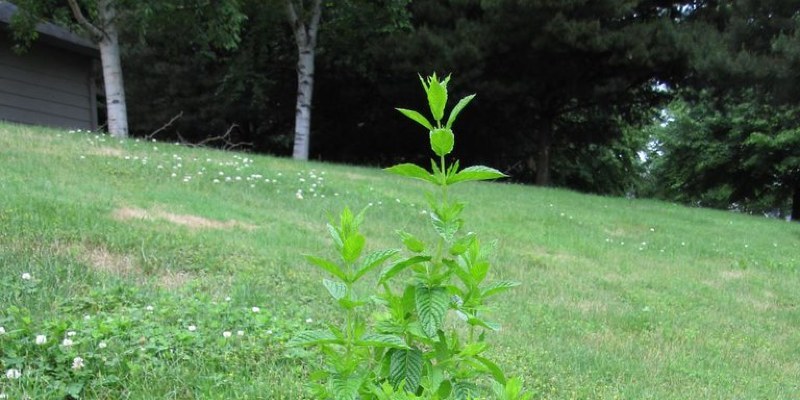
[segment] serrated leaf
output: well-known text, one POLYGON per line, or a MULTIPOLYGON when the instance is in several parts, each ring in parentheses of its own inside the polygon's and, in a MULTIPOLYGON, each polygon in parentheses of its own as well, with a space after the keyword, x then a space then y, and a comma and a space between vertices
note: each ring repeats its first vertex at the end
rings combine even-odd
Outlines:
POLYGON ((484 166, 473 166, 464 169, 453 176, 447 179, 447 184, 450 185, 461 182, 472 181, 476 181, 491 180, 506 177, 508 176, 495 169, 484 166))
POLYGON ((398 253, 400 251, 396 249, 390 249, 388 250, 378 251, 371 253, 366 257, 358 271, 355 274, 353 280, 355 281, 359 279, 364 275, 375 268, 379 266, 384 262, 398 253))
POLYGON ((399 164, 385 169, 385 171, 395 174, 411 178, 418 179, 432 183, 437 184, 439 183, 434 176, 430 174, 427 170, 414 164, 406 163, 402 164, 399 164))
POLYGON ((337 249, 342 249, 340 248, 344 245, 343 244, 341 236, 336 228, 331 224, 327 224, 328 231, 337 247, 337 249))
POLYGON ((463 109, 476 95, 472 94, 465 97, 461 99, 451 111, 448 120, 446 124, 446 128, 451 128, 456 119, 458 115, 463 109))
POLYGON ((365 244, 365 237, 358 233, 353 233, 345 238, 343 247, 342 248, 342 257, 345 262, 351 263, 358 259, 360 256, 365 244))
POLYGON ((328 291, 334 299, 339 300, 345 297, 347 293, 347 286, 340 282, 332 281, 327 279, 323 279, 323 284, 328 291))
POLYGON ((430 122, 419 112, 413 110, 400 108, 395 108, 397 110, 410 119, 418 123, 430 131, 434 129, 430 122))
POLYGON ((508 290, 521 284, 519 282, 503 280, 495 282, 486 286, 481 289, 481 297, 488 297, 508 290))
POLYGON ((358 397, 358 393, 362 383, 362 378, 350 375, 346 376, 341 374, 335 374, 331 380, 332 391, 336 400, 356 400, 358 397))
POLYGON ((451 129, 444 128, 431 130, 429 135, 430 139, 430 145, 433 152, 438 156, 442 157, 452 152, 454 145, 454 135, 451 129))
POLYGON ((421 379, 424 362, 422 352, 417 349, 410 349, 406 350, 397 350, 392 353, 390 359, 389 380, 391 384, 397 388, 402 383, 404 383, 404 390, 413 393, 418 389, 421 379))
POLYGON ((449 306, 450 300, 447 291, 444 287, 434 287, 430 288, 422 285, 416 287, 415 296, 416 309, 421 326, 426 335, 430 338, 436 338, 437 332, 442 326, 446 312, 449 306))
POLYGON ((293 347, 302 346, 308 346, 322 344, 341 344, 344 342, 333 333, 328 330, 314 330, 312 331, 304 331, 297 334, 288 341, 287 346, 293 347))
POLYGON ((471 400, 476 393, 476 389, 475 385, 467 382, 462 381, 458 381, 453 384, 452 390, 455 400, 471 400))
POLYGON ((506 383, 506 378, 501 368, 490 360, 481 356, 473 357, 484 365, 491 375, 493 376, 494 380, 503 385, 507 384, 506 383))
POLYGON ((484 280, 488 272, 490 265, 487 261, 478 261, 473 263, 470 269, 470 274, 474 278, 476 285, 484 280))
POLYGON ((348 281, 346 275, 342 270, 340 266, 328 260, 314 256, 306 255, 306 259, 313 264, 332 274, 334 276, 344 281, 348 281))
POLYGON ((437 79, 436 74, 433 74, 428 80, 428 84, 426 88, 428 102, 435 121, 441 121, 443 118, 448 96, 446 85, 449 80, 449 77, 441 82, 437 79))
POLYGON ((411 234, 402 230, 398 230, 397 232, 406 248, 411 251, 417 253, 422 253, 425 249, 425 244, 420 240, 411 234))
POLYGON ((409 347, 401 337, 395 335, 383 334, 369 333, 364 335, 356 341, 356 345, 363 346, 382 347, 404 349, 408 349, 409 347))
POLYGON ((378 283, 383 284, 396 275, 401 272, 405 269, 409 267, 420 263, 429 261, 432 258, 429 256, 415 256, 399 262, 386 269, 382 272, 378 283))
POLYGON ((462 222, 460 219, 456 218, 446 221, 441 218, 435 213, 430 213, 431 219, 434 229, 445 241, 450 242, 461 227, 462 222))

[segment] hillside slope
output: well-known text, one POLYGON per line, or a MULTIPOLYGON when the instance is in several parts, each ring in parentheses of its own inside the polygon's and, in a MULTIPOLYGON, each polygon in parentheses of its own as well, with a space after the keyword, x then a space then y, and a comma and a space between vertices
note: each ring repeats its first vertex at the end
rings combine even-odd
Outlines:
MULTIPOLYGON (((322 275, 304 262, 300 254, 330 254, 325 222, 345 205, 357 210, 371 204, 364 227, 369 249, 398 247, 395 229, 427 234, 424 186, 371 169, 290 160, 135 140, 118 141, 107 136, 0 124, 0 326, 14 334, 1 336, 0 368, 23 370, 22 380, 0 382, 0 392, 63 397, 70 382, 82 383, 77 392, 89 398, 302 398, 303 354, 287 354, 281 344, 294 330, 335 318, 320 291, 322 275), (78 353, 116 380, 100 381, 66 368, 66 376, 40 373, 31 365, 72 361, 78 353), (32 355, 34 335, 49 330, 56 341, 46 354, 32 355), (79 344, 67 350, 56 343, 71 329, 78 329, 79 344), (111 357, 96 347, 101 339, 118 345, 111 357), (240 342, 232 343, 222 332, 243 330, 240 342), (140 346, 132 351, 125 332, 140 346)), ((486 240, 497 239, 496 268, 500 277, 521 281, 524 285, 506 295, 494 314, 503 325, 493 357, 520 376, 539 398, 574 399, 797 398, 800 385, 800 224, 717 211, 688 208, 660 202, 601 197, 500 183, 477 183, 456 187, 453 195, 467 201, 466 226, 486 240)))

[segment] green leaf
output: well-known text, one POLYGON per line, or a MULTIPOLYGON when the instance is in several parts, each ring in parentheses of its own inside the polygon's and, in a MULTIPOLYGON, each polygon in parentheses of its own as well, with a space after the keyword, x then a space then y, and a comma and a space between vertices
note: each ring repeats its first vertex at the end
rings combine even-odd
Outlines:
POLYGON ((449 80, 449 77, 440 83, 435 73, 430 77, 428 78, 426 90, 428 102, 434 119, 438 122, 442 120, 444 115, 444 110, 446 106, 448 95, 446 85, 449 80))
POLYGON ((378 284, 382 284, 386 282, 393 277, 407 268, 414 265, 424 262, 430 261, 431 257, 429 256, 415 256, 396 263, 382 272, 378 284))
POLYGON ((394 335, 383 334, 367 333, 362 336, 355 343, 360 346, 382 347, 404 349, 409 349, 409 347, 401 337, 394 335))
POLYGON ((364 261, 359 269, 356 273, 353 279, 355 281, 359 279, 368 272, 379 266, 384 262, 398 253, 400 251, 396 249, 390 249, 388 250, 377 251, 369 254, 364 261))
POLYGON ((477 392, 475 385, 467 382, 462 381, 458 381, 453 384, 453 392, 455 400, 469 400, 474 399, 474 395, 478 393, 477 392))
POLYGON ((432 183, 438 185, 439 183, 434 176, 430 174, 427 170, 414 164, 406 163, 402 164, 399 164, 385 169, 386 171, 394 174, 411 178, 418 179, 432 183))
POLYGON ((480 326, 484 328, 489 329, 493 331, 498 331, 501 329, 501 325, 497 323, 486 321, 482 319, 473 316, 469 316, 467 322, 467 323, 473 326, 480 326))
POLYGON ((392 385, 396 387, 403 383, 406 391, 413 393, 418 389, 422 375, 423 365, 423 355, 421 351, 417 349, 409 349, 405 350, 397 350, 392 353, 390 359, 389 380, 392 385))
POLYGON ((487 349, 487 342, 473 342, 475 343, 470 343, 466 345, 460 350, 459 354, 464 357, 472 357, 476 356, 481 353, 487 349))
POLYGON ((340 266, 332 262, 325 259, 313 256, 305 255, 306 259, 313 264, 319 267, 335 276, 343 281, 348 281, 346 274, 342 270, 340 266))
POLYGON ((447 291, 444 287, 434 287, 430 288, 422 285, 416 287, 415 298, 417 312, 422 329, 428 337, 433 339, 437 337, 437 331, 441 328, 444 321, 445 314, 449 306, 450 300, 447 291))
POLYGON ((333 225, 329 224, 327 224, 327 228, 337 247, 337 249, 341 249, 342 245, 343 247, 343 242, 341 236, 338 231, 333 225))
POLYGON ((329 280, 323 278, 323 284, 334 299, 339 300, 345 297, 347 293, 347 287, 344 283, 329 280))
POLYGON ((506 385, 506 378, 501 368, 493 362, 481 356, 475 356, 474 358, 484 365, 496 381, 501 384, 506 385))
POLYGON ((481 289, 481 297, 488 297, 508 290, 521 284, 519 282, 503 280, 505 281, 501 281, 495 282, 486 286, 481 289))
POLYGON ((411 234, 401 230, 396 231, 404 244, 408 250, 417 253, 422 253, 425 249, 425 245, 422 241, 411 234))
POLYGON ((478 261, 474 263, 470 268, 470 272, 471 276, 475 279, 476 284, 478 284, 484 280, 487 274, 490 267, 489 263, 485 261, 478 261))
POLYGON ((322 344, 343 344, 342 340, 329 330, 315 330, 313 331, 304 331, 297 334, 288 341, 287 346, 293 347, 317 345, 322 344))
POLYGON ((410 119, 418 123, 430 131, 434 129, 432 125, 423 115, 416 111, 407 109, 399 108, 395 108, 397 110, 410 119))
POLYGON ((449 251, 451 255, 456 256, 460 255, 466 252, 475 239, 476 237, 475 233, 469 233, 463 237, 456 240, 454 244, 451 246, 449 251))
POLYGON ((472 94, 461 99, 451 111, 448 120, 446 124, 446 128, 450 129, 455 121, 458 115, 463 109, 476 95, 472 94))
POLYGON ((358 393, 362 383, 362 378, 357 376, 337 374, 331 378, 332 390, 336 400, 356 400, 358 397, 358 393))
POLYGON ((452 241, 453 238, 460 228, 462 223, 461 219, 456 218, 445 220, 438 215, 434 212, 430 214, 432 223, 435 231, 446 241, 448 242, 452 241))
POLYGON ((445 128, 441 128, 430 131, 430 144, 432 151, 440 157, 449 154, 453 150, 454 144, 454 135, 451 129, 445 128))
POLYGON ((358 233, 353 233, 345 238, 344 243, 342 250, 342 257, 344 261, 351 263, 358 259, 360 256, 365 244, 365 237, 358 233))
POLYGON ((490 180, 506 177, 508 176, 495 169, 484 166, 473 166, 464 169, 448 179, 447 182, 448 185, 468 181, 477 181, 490 180))

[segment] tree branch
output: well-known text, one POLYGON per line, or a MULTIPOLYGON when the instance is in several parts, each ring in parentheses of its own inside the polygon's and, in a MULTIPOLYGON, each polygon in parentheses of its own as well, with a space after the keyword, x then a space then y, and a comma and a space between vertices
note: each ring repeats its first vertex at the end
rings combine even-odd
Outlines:
POLYGON ((165 124, 151 133, 145 137, 147 141, 148 140, 152 139, 155 135, 163 131, 173 124, 176 120, 180 119, 183 115, 183 111, 180 112, 180 113, 176 115, 172 118, 165 124))
POLYGON ((306 28, 304 23, 298 15, 297 9, 293 0, 285 0, 289 22, 292 27, 298 48, 302 48, 308 46, 308 40, 306 28))
POLYGON ((318 29, 319 27, 321 16, 321 0, 314 0, 311 19, 309 23, 308 34, 308 42, 309 46, 313 48, 316 47, 318 29))
POLYGON ((77 21, 83 28, 87 30, 94 36, 99 39, 105 36, 104 32, 99 28, 90 22, 83 14, 76 0, 67 0, 68 3, 74 17, 77 21))

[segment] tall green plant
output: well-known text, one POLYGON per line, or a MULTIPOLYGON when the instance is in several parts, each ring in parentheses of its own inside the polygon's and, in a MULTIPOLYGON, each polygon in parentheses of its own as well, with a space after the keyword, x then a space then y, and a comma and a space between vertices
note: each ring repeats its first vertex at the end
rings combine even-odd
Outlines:
POLYGON ((365 213, 353 214, 348 208, 342 212, 338 221, 327 225, 339 258, 333 260, 307 255, 310 262, 327 272, 332 279, 323 279, 323 285, 344 313, 342 326, 329 325, 328 329, 302 332, 289 341, 292 346, 320 346, 326 362, 312 374, 314 394, 319 398, 340 400, 355 399, 470 399, 491 397, 504 400, 527 399, 519 379, 507 379, 502 369, 485 356, 488 349, 487 334, 499 330, 501 326, 487 318, 486 311, 489 299, 519 284, 511 281, 486 281, 490 271, 489 254, 474 233, 462 233, 464 203, 453 200, 448 193, 449 187, 460 182, 488 180, 506 177, 503 173, 483 165, 460 169, 458 161, 447 164, 446 156, 453 151, 455 139, 452 127, 458 115, 475 96, 471 95, 462 99, 453 107, 444 123, 449 77, 441 80, 434 74, 426 79, 421 78, 434 122, 415 110, 398 109, 401 113, 428 129, 431 148, 439 160, 431 160, 431 171, 413 164, 400 164, 387 169, 391 173, 424 181, 433 185, 436 190, 429 196, 431 225, 436 234, 435 242, 427 243, 409 232, 398 231, 399 238, 409 255, 394 260, 401 250, 382 250, 363 256, 365 237, 358 231, 365 213), (378 287, 369 295, 356 293, 356 286, 369 272, 394 259, 377 277, 378 287), (366 309, 375 302, 383 312, 369 314, 366 309))

